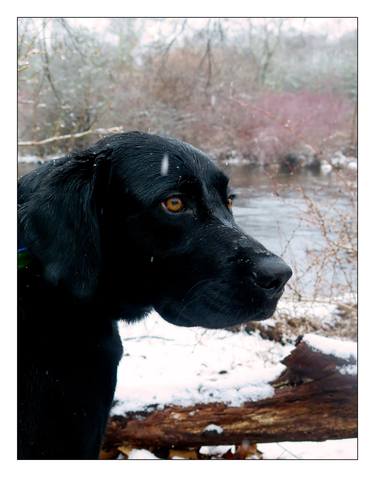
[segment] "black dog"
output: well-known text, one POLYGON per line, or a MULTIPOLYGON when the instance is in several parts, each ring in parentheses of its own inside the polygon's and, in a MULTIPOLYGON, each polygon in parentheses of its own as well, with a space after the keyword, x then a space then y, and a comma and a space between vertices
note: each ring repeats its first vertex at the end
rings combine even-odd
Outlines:
POLYGON ((22 178, 19 185, 19 239, 25 250, 19 278, 18 409, 18 456, 23 459, 46 458, 97 458, 115 389, 117 366, 123 352, 115 320, 122 319, 129 321, 142 318, 154 307, 165 320, 177 325, 221 328, 248 321, 271 317, 292 271, 284 262, 242 231, 235 223, 231 211, 233 196, 228 188, 228 179, 202 151, 177 140, 136 132, 106 137, 87 150, 48 163, 22 178))

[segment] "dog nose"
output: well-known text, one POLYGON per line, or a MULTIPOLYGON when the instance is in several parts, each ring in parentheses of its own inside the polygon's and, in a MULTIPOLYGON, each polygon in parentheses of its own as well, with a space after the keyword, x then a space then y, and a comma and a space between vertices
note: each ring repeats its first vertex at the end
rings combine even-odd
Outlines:
POLYGON ((260 259, 256 265, 256 268, 254 272, 255 280, 257 285, 262 288, 274 292, 280 291, 288 281, 292 274, 291 268, 280 258, 276 256, 267 256, 260 259))

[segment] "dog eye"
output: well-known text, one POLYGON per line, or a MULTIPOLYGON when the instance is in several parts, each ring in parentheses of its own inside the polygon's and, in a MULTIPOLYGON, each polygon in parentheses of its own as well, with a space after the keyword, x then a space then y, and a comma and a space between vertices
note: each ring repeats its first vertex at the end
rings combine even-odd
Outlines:
POLYGON ((174 213, 178 213, 184 210, 185 207, 183 202, 181 198, 176 196, 172 196, 162 202, 163 207, 167 209, 170 212, 174 213))
POLYGON ((235 197, 234 195, 230 195, 229 197, 228 195, 227 202, 227 207, 230 209, 232 209, 233 203, 235 197))

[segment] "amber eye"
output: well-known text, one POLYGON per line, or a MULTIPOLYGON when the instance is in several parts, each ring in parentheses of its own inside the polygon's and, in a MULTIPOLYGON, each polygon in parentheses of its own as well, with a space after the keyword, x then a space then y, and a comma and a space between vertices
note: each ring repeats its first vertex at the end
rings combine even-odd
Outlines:
POLYGON ((232 208, 233 204, 233 197, 228 197, 227 200, 227 206, 230 210, 232 208))
POLYGON ((169 212, 177 213, 180 212, 184 209, 184 204, 180 197, 172 196, 174 197, 170 197, 161 203, 169 212))

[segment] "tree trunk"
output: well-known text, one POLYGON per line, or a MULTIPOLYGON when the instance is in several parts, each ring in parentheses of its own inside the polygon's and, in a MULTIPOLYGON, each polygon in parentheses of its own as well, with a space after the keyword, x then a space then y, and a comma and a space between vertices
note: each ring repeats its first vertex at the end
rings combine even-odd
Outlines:
POLYGON ((348 438, 357 437, 357 374, 352 374, 357 358, 344 359, 318 351, 301 339, 291 354, 281 362, 286 365, 286 370, 272 383, 276 392, 271 398, 245 403, 239 407, 231 407, 222 403, 200 404, 188 407, 169 406, 157 411, 131 413, 121 416, 114 416, 110 419, 103 448, 108 450, 127 445, 142 447, 195 447, 205 445, 225 445, 240 444, 246 441, 253 443, 260 443, 286 441, 318 441, 330 439, 348 438))

